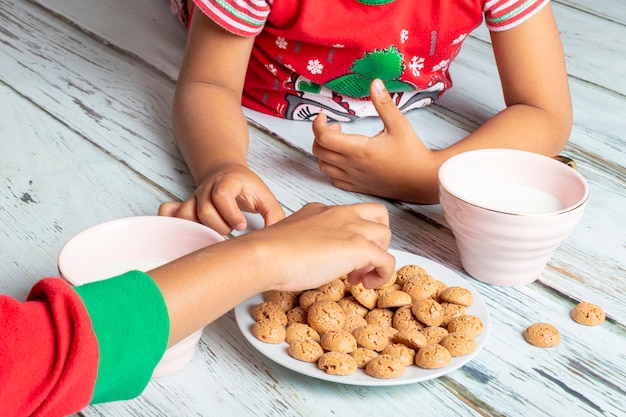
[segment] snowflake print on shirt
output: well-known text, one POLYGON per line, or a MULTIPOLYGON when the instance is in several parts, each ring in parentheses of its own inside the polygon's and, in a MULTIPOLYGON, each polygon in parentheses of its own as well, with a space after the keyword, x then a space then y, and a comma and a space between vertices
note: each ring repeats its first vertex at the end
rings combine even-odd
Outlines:
POLYGON ((277 47, 280 49, 286 49, 288 45, 288 43, 284 37, 277 37, 276 42, 277 47))
POLYGON ((424 63, 425 59, 421 57, 413 56, 408 66, 414 76, 418 77, 421 75, 421 71, 424 67, 424 63))
POLYGON ((321 74, 324 67, 324 65, 322 65, 318 59, 314 59, 316 60, 309 60, 307 67, 307 70, 313 74, 321 74))
POLYGON ((409 31, 405 29, 401 29, 403 30, 400 33, 400 40, 403 45, 408 39, 409 37, 409 31))

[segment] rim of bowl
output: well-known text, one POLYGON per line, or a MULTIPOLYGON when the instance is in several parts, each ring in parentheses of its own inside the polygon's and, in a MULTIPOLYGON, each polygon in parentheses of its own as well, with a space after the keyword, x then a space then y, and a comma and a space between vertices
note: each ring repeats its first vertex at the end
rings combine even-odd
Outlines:
POLYGON ((537 217, 543 217, 563 214, 577 209, 588 201, 590 193, 589 186, 585 179, 576 169, 569 167, 573 172, 575 176, 578 176, 584 189, 584 194, 576 203, 560 210, 546 213, 522 213, 506 211, 486 207, 471 201, 461 196, 446 186, 442 180, 441 172, 449 161, 458 158, 467 157, 467 154, 473 153, 490 154, 515 153, 522 154, 527 157, 544 160, 545 158, 553 162, 546 162, 560 164, 566 167, 567 165, 552 158, 539 154, 527 151, 512 149, 490 148, 488 149, 481 149, 463 152, 452 157, 445 161, 441 166, 438 173, 438 180, 439 186, 451 195, 463 202, 475 207, 492 212, 514 216, 537 217))
POLYGON ((99 229, 107 228, 113 225, 131 221, 146 221, 158 219, 161 222, 178 223, 187 227, 191 227, 213 236, 218 241, 224 241, 225 237, 213 229, 204 225, 190 220, 174 217, 154 215, 141 215, 137 216, 129 216, 117 218, 99 223, 82 230, 72 235, 62 246, 57 257, 57 269, 62 276, 61 266, 68 254, 67 248, 76 243, 76 239, 89 233, 98 232, 99 229))

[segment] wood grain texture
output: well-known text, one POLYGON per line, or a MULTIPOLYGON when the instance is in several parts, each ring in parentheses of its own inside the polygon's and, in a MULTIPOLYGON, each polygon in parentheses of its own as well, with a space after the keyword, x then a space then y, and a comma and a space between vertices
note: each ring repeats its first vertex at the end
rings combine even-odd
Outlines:
MULTIPOLYGON (((624 56, 624 24, 608 7, 622 7, 618 1, 598 2, 578 0, 554 2, 566 45, 575 110, 575 126, 565 154, 574 157, 591 187, 591 200, 580 225, 555 254, 538 282, 519 288, 494 287, 470 279, 461 268, 453 236, 444 221, 440 206, 408 205, 338 190, 320 173, 310 151, 311 134, 300 122, 283 122, 250 112, 250 166, 266 181, 288 213, 311 201, 339 204, 376 200, 389 208, 393 233, 392 246, 439 261, 469 280, 486 300, 492 316, 492 332, 483 351, 469 364, 445 377, 419 384, 383 388, 343 386, 302 376, 275 364, 247 345, 230 312, 206 328, 193 363, 174 375, 152 380, 143 395, 134 400, 90 406, 80 414, 87 416, 181 416, 204 415, 235 416, 377 415, 506 416, 621 416, 626 399, 626 361, 625 346, 626 237, 623 213, 626 206, 625 97, 620 78, 624 60, 606 67, 590 66, 589 61, 624 56), (562 341, 557 349, 536 349, 523 341, 522 331, 534 321, 549 321, 561 329, 562 341), (601 303, 611 318, 597 329, 578 326, 569 317, 569 310, 581 299, 601 303), (619 33, 618 40, 608 45, 587 41, 606 25, 619 33)), ((173 141, 169 118, 174 83, 184 44, 184 30, 170 14, 167 0, 108 1, 80 0, 0 0, 0 238, 3 262, 0 266, 0 291, 22 298, 38 277, 56 273, 56 257, 62 244, 76 232, 98 222, 128 215, 154 214, 161 200, 186 197, 194 187, 173 141)), ((503 106, 488 42, 479 33, 468 39, 452 70, 456 86, 436 105, 409 115, 425 138, 457 140, 503 106)), ((381 127, 375 119, 346 126, 354 131, 375 132, 381 127)), ((263 227, 256 215, 253 227, 263 227)))

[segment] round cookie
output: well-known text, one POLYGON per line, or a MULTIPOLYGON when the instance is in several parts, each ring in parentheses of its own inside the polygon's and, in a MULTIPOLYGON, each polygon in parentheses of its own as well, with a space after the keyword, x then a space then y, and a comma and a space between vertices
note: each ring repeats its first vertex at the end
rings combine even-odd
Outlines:
POLYGON ((465 306, 469 306, 473 304, 474 300, 471 291, 465 288, 457 286, 451 286, 442 291, 439 296, 440 301, 444 302, 448 302, 458 304, 465 306))
POLYGON ((476 343, 473 337, 466 334, 456 332, 458 333, 451 333, 440 341, 440 345, 446 348, 450 353, 452 357, 464 356, 470 353, 476 349, 476 343))
POLYGON ((436 291, 431 295, 431 297, 439 302, 441 302, 440 297, 441 293, 446 289, 448 288, 448 285, 444 282, 439 280, 435 280, 437 287, 436 291))
POLYGON ((403 285, 402 290, 411 296, 412 301, 417 301, 430 298, 437 290, 437 284, 434 278, 427 274, 412 276, 406 280, 403 285))
POLYGON ((408 366, 414 364, 415 355, 416 353, 414 349, 410 348, 405 345, 401 343, 396 343, 386 346, 381 353, 383 355, 388 355, 399 359, 404 366, 408 366))
POLYGON ((365 368, 368 362, 379 355, 379 353, 373 350, 362 347, 358 347, 358 348, 348 354, 355 359, 358 368, 365 368))
POLYGON ((278 322, 282 326, 287 326, 287 318, 286 314, 279 305, 273 302, 269 301, 265 301, 255 306, 252 310, 252 316, 255 321, 268 320, 273 320, 278 322))
POLYGON ((408 264, 403 266, 397 270, 396 282, 402 285, 410 278, 416 277, 424 275, 428 275, 427 271, 419 265, 412 264, 408 264))
POLYGON ((531 324, 525 331, 524 337, 527 342, 534 346, 544 348, 557 346, 560 342, 560 335, 558 329, 554 326, 548 323, 542 322, 531 324))
POLYGON ((367 374, 374 377, 383 379, 396 378, 402 376, 404 373, 404 367, 399 359, 388 355, 379 355, 368 362, 365 368, 367 374))
POLYGON ((447 302, 442 302, 441 304, 444 309, 444 318, 440 326, 446 326, 453 320, 458 317, 467 313, 467 308, 464 306, 459 304, 447 302))
POLYGON ((359 303, 371 310, 377 306, 378 297, 378 293, 373 289, 368 289, 364 287, 360 282, 359 284, 350 286, 350 292, 359 303))
POLYGON ((270 290, 264 293, 264 300, 275 303, 285 312, 287 312, 298 305, 298 293, 289 291, 270 290))
POLYGON ((412 307, 412 311, 417 320, 429 326, 440 326, 444 318, 444 310, 443 306, 433 299, 422 299, 424 300, 419 300, 413 303, 412 307))
POLYGON ((393 342, 403 344, 411 348, 418 349, 427 345, 428 341, 426 337, 420 329, 406 329, 398 332, 393 338, 393 342))
POLYGON ((415 357, 415 364, 419 367, 427 369, 435 369, 443 367, 449 364, 452 358, 450 352, 446 348, 439 344, 431 344, 419 349, 415 357))
POLYGON ((333 375, 349 375, 355 372, 357 368, 357 363, 353 357, 345 353, 331 351, 323 354, 318 361, 318 368, 325 371, 327 373, 333 375))
POLYGON ((581 302, 575 306, 571 313, 571 316, 574 321, 580 324, 590 326, 594 326, 602 324, 605 320, 606 316, 603 310, 600 306, 587 302, 581 302))
POLYGON ((307 320, 308 324, 321 334, 325 333, 329 331, 342 329, 345 322, 345 315, 344 311, 337 302, 330 300, 320 300, 322 301, 317 301, 310 306, 307 312, 307 320))
POLYGON ((428 344, 438 344, 445 337, 450 333, 446 328, 442 327, 436 327, 438 326, 432 327, 427 327, 421 330, 421 332, 426 338, 428 344))
POLYGON ((421 329, 425 327, 425 325, 416 319, 412 312, 412 306, 409 305, 398 308, 395 312, 392 321, 392 326, 400 331, 408 329, 421 329))
POLYGON ((380 294, 377 302, 378 308, 396 308, 412 304, 412 300, 411 296, 407 293, 403 291, 397 290, 387 292, 380 294))
POLYGON ((347 317, 348 316, 355 315, 363 317, 369 312, 369 309, 356 300, 354 296, 350 295, 345 297, 337 302, 343 309, 347 317))
POLYGON ((286 327, 285 341, 288 343, 291 343, 297 340, 305 340, 310 339, 320 343, 320 336, 318 332, 307 324, 301 323, 292 323, 286 327))
POLYGON ((308 324, 307 319, 307 313, 302 307, 298 305, 287 312, 286 317, 287 315, 287 325, 295 323, 301 323, 308 324))
POLYGON ((483 322, 479 317, 472 315, 465 314, 455 318, 447 326, 447 330, 451 333, 459 332, 464 333, 471 337, 475 337, 482 333, 483 329, 483 322))
POLYGON ((277 344, 281 343, 285 340, 286 332, 284 327, 278 322, 274 320, 268 319, 263 319, 254 323, 252 328, 252 332, 255 337, 263 342, 273 344, 277 344))
POLYGON ((312 340, 308 339, 309 340, 303 340, 295 341, 289 344, 288 350, 288 354, 296 359, 306 362, 317 362, 324 352, 320 344, 312 340))
POLYGON ((354 329, 352 333, 356 339, 358 346, 367 348, 379 352, 383 350, 389 343, 389 339, 384 327, 374 324, 367 324, 354 329))
POLYGON ((317 288, 317 291, 321 292, 325 298, 330 299, 334 301, 338 301, 342 299, 346 292, 346 287, 344 281, 338 278, 324 285, 317 288))
POLYGON ((320 344, 325 351, 329 351, 345 353, 351 352, 357 348, 357 342, 355 337, 347 330, 340 329, 327 332, 322 335, 320 342, 320 344))
POLYGON ((365 317, 368 324, 376 324, 380 325, 384 327, 392 327, 392 321, 394 313, 395 312, 390 309, 376 308, 369 311, 365 317))
POLYGON ((309 307, 316 302, 321 300, 328 299, 327 295, 316 289, 312 290, 308 290, 303 292, 299 297, 299 303, 300 307, 307 311, 308 311, 309 307))
POLYGON ((345 330, 351 332, 358 327, 363 325, 368 324, 365 318, 360 316, 352 315, 346 317, 343 328, 345 330))

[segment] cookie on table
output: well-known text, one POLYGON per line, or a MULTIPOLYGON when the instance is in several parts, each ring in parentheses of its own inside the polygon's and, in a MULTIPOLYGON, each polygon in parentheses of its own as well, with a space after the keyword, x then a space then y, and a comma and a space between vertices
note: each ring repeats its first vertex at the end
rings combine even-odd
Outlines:
POLYGON ((378 308, 397 308, 408 305, 412 304, 412 300, 411 296, 407 293, 403 291, 399 290, 393 290, 379 294, 379 297, 377 303, 378 308))
POLYGON ((318 361, 318 368, 331 375, 349 375, 353 373, 357 370, 357 363, 353 357, 345 353, 333 351, 330 351, 323 354, 318 361))
POLYGON ((394 343, 384 348, 380 355, 388 355, 399 359, 401 363, 405 366, 409 366, 414 363, 416 351, 401 343, 394 343))
POLYGON ((580 324, 590 326, 594 326, 602 324, 605 320, 606 316, 602 308, 598 305, 587 302, 581 302, 575 306, 571 313, 571 316, 574 321, 580 324))
POLYGON ((287 318, 286 314, 279 305, 273 302, 269 301, 265 301, 258 304, 252 308, 252 316, 255 321, 268 320, 273 320, 279 322, 283 326, 287 326, 287 318))
POLYGON ((376 324, 367 324, 354 329, 352 333, 356 339, 358 346, 367 348, 379 352, 383 350, 389 343, 389 339, 388 334, 384 327, 376 324))
POLYGON ((524 335, 525 340, 532 345, 537 347, 546 348, 557 346, 560 342, 560 334, 557 328, 549 323, 539 322, 531 325, 525 330, 524 335))
POLYGON ((465 306, 471 306, 474 301, 473 295, 469 289, 458 286, 450 286, 441 292, 439 296, 439 300, 443 302, 448 302, 457 304, 465 306))
POLYGON ((413 302, 412 311, 417 320, 429 326, 440 326, 444 318, 444 310, 443 306, 433 299, 424 299, 413 302))
POLYGON ((396 378, 402 376, 404 373, 404 366, 400 360, 394 357, 387 355, 379 355, 368 362, 365 368, 366 373, 370 376, 383 379, 396 378))
POLYGON ((471 337, 475 337, 482 333, 484 325, 482 321, 479 317, 474 315, 465 314, 455 318, 447 326, 447 330, 451 333, 459 332, 467 334, 471 337))
POLYGON ((264 293, 264 301, 272 302, 276 304, 285 312, 287 312, 298 305, 298 299, 299 293, 290 291, 271 290, 264 293))
POLYGON ((357 347, 357 343, 356 339, 351 332, 343 329, 335 330, 324 333, 321 337, 320 344, 325 351, 331 351, 345 353, 353 352, 357 347))
POLYGON ((376 308, 369 311, 365 317, 366 322, 369 324, 376 324, 380 325, 384 327, 392 327, 392 322, 394 311, 390 309, 382 308, 376 308))
POLYGON ((427 327, 421 330, 421 332, 426 338, 428 344, 439 344, 441 340, 445 337, 451 333, 444 327, 440 327, 437 326, 433 327, 427 327))
POLYGON ((415 363, 418 367, 428 369, 435 369, 443 367, 447 365, 451 362, 452 357, 450 353, 446 348, 439 344, 431 344, 419 349, 416 354, 415 359, 415 363))
POLYGON ((266 343, 273 344, 277 344, 281 343, 285 341, 286 333, 285 327, 278 322, 274 320, 268 319, 263 319, 255 322, 252 328, 252 332, 255 337, 261 341, 266 343))
POLYGON ((353 351, 348 354, 355 359, 358 368, 365 368, 368 362, 379 355, 379 353, 373 350, 362 347, 358 347, 353 351))
POLYGON ((464 356, 470 353, 476 349, 476 343, 474 338, 464 333, 457 333, 451 333, 442 339, 439 344, 447 349, 452 357, 464 356))
POLYGON ((285 340, 287 343, 291 343, 297 340, 305 340, 309 339, 320 343, 320 336, 317 331, 307 324, 303 323, 292 323, 286 327, 285 336, 285 340))
POLYGON ((317 301, 310 306, 307 312, 307 320, 308 324, 321 334, 334 330, 338 330, 343 328, 345 321, 345 315, 344 311, 337 302, 330 300, 320 300, 322 301, 317 301))
POLYGON ((306 362, 317 362, 324 353, 324 351, 320 344, 310 339, 305 340, 298 340, 293 342, 289 344, 288 350, 288 354, 294 358, 306 362))

